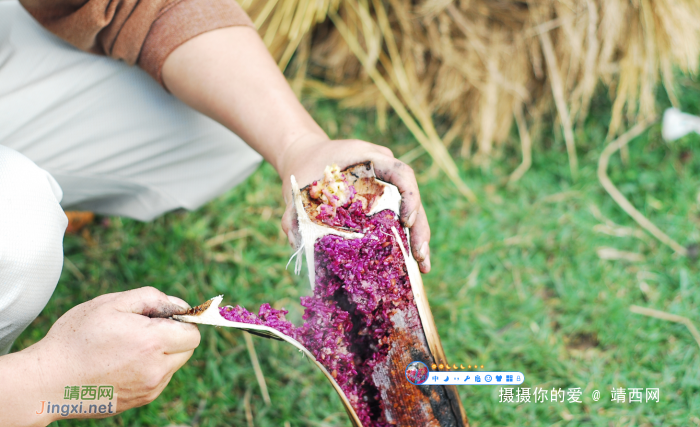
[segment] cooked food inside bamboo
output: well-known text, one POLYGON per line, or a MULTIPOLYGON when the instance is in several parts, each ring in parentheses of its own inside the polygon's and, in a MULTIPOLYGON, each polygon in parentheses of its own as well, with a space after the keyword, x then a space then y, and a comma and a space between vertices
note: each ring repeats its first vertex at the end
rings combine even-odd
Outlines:
MULTIPOLYGON (((364 426, 389 426, 379 391, 373 377, 375 367, 384 361, 390 348, 390 338, 394 329, 393 316, 400 311, 404 313, 402 319, 419 319, 401 249, 392 229, 397 230, 405 248, 410 246, 394 212, 383 210, 371 216, 366 216, 367 200, 359 199, 355 187, 349 184, 337 167, 326 168, 325 180, 312 183, 309 194, 318 202, 318 219, 330 225, 350 229, 365 235, 361 238, 347 239, 334 235, 326 235, 314 243, 316 279, 313 295, 301 298, 301 305, 305 307, 304 324, 298 327, 285 319, 287 311, 275 309, 264 303, 256 316, 240 306, 220 308, 220 314, 229 321, 269 326, 297 340, 308 349, 333 377, 346 395, 364 426)), ((416 327, 421 328, 418 320, 416 327)))

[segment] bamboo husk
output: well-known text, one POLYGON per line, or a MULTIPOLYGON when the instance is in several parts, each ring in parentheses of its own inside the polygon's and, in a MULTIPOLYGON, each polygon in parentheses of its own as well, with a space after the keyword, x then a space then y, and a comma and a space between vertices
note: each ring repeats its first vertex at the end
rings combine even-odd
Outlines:
POLYGON ((340 387, 333 377, 326 369, 313 355, 309 350, 293 338, 286 335, 272 328, 265 326, 230 321, 221 316, 219 309, 224 296, 220 295, 208 300, 202 304, 191 309, 186 314, 180 315, 174 315, 173 319, 183 322, 215 326, 220 327, 228 327, 245 331, 255 335, 287 342, 296 348, 314 363, 322 372, 326 377, 339 395, 349 417, 354 427, 362 427, 357 415, 340 387))
MULTIPOLYGON (((430 386, 413 386, 406 381, 404 370, 407 365, 415 360, 420 360, 429 365, 447 362, 426 295, 417 263, 413 257, 410 248, 405 248, 397 230, 392 228, 396 242, 400 245, 416 308, 417 318, 408 311, 396 310, 391 319, 394 332, 390 335, 391 346, 386 359, 374 368, 372 377, 381 395, 386 419, 397 425, 434 426, 457 426, 468 427, 468 421, 455 386, 434 385, 430 386)), ((294 346, 313 362, 324 374, 340 397, 352 424, 357 427, 363 426, 349 400, 334 378, 309 350, 296 340, 270 327, 229 321, 220 315, 219 306, 223 297, 218 296, 190 310, 184 315, 176 315, 172 317, 180 321, 241 329, 257 335, 282 340, 294 346)), ((315 219, 316 211, 314 202, 309 196, 307 187, 300 189, 293 175, 291 179, 301 244, 305 251, 309 281, 312 289, 316 283, 315 274, 314 245, 321 237, 331 234, 347 239, 363 237, 361 233, 353 233, 331 227, 315 219)), ((371 202, 367 215, 390 211, 398 215, 401 196, 396 186, 377 180, 372 164, 368 162, 349 167, 343 171, 360 194, 371 202)))
POLYGON ((674 107, 678 102, 673 90, 673 71, 696 72, 700 50, 700 4, 695 0, 542 0, 538 1, 434 0, 241 0, 282 69, 286 68, 305 34, 311 33, 309 54, 299 55, 291 66, 314 79, 306 79, 304 87, 329 98, 341 99, 345 105, 376 108, 381 115, 389 108, 407 110, 398 114, 420 144, 465 195, 474 198, 458 177, 453 161, 442 147, 461 139, 461 155, 480 163, 487 162, 497 148, 507 140, 516 112, 521 111, 534 129, 545 113, 555 107, 570 159, 572 175, 576 176, 576 148, 574 127, 585 119, 598 81, 608 86, 613 102, 608 140, 618 135, 627 123, 645 119, 655 115, 655 87, 663 84, 674 107), (440 136, 432 120, 437 116, 449 117, 452 126, 440 136))
MULTIPOLYGON (((431 391, 427 392, 427 386, 414 386, 407 384, 403 371, 407 365, 415 360, 422 360, 428 365, 446 362, 446 358, 430 308, 418 265, 409 248, 404 247, 397 230, 392 228, 396 242, 400 245, 419 318, 415 319, 407 312, 398 311, 392 318, 394 330, 390 338, 391 347, 385 361, 374 369, 373 377, 382 397, 386 419, 397 425, 434 426, 468 426, 468 421, 455 386, 430 386, 431 391)), ((315 270, 317 265, 314 253, 315 244, 321 237, 331 234, 347 238, 363 237, 357 233, 349 233, 329 226, 316 219, 318 203, 309 197, 309 186, 300 189, 292 175, 292 185, 301 245, 305 250, 309 281, 313 288, 316 283, 315 270)), ((349 178, 348 183, 356 188, 358 193, 373 201, 367 215, 370 216, 388 210, 398 216, 402 196, 397 187, 377 179, 371 161, 351 166, 342 171, 349 178)), ((411 238, 405 228, 409 243, 411 238)))

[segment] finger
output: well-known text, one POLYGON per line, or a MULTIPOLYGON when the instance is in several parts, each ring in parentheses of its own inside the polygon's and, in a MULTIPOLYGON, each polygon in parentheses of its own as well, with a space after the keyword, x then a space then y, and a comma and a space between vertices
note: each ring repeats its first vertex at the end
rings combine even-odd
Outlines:
POLYGON ((430 239, 430 230, 426 214, 421 204, 418 210, 417 215, 414 225, 411 229, 411 245, 414 258, 418 261, 420 269, 424 273, 428 273, 431 267, 430 260, 430 249, 429 245, 430 239))
POLYGON ((402 196, 402 200, 401 207, 399 212, 402 224, 408 228, 412 228, 418 218, 421 201, 420 194, 413 170, 409 166, 402 162, 392 158, 382 157, 373 161, 377 177, 387 182, 389 182, 397 186, 402 196))
POLYGON ((166 359, 166 363, 167 363, 170 370, 170 376, 178 370, 190 359, 193 354, 194 350, 172 354, 167 355, 166 359))
POLYGON ((168 295, 167 298, 170 302, 183 308, 188 311, 191 307, 187 302, 177 297, 168 295))
POLYGON ((186 313, 188 305, 183 301, 179 299, 180 303, 173 303, 166 294, 152 287, 145 287, 114 294, 115 298, 113 303, 117 310, 121 312, 139 314, 153 318, 167 318, 177 314, 182 314, 186 313))
POLYGON ((170 355, 166 355, 162 362, 162 366, 164 374, 157 385, 146 395, 144 397, 143 402, 136 406, 142 406, 150 403, 156 399, 163 391, 166 388, 175 372, 178 370, 191 358, 193 351, 189 351, 170 355))
POLYGON ((170 355, 166 356, 162 366, 164 374, 158 383, 146 394, 142 396, 142 398, 134 407, 147 405, 157 399, 170 382, 175 372, 186 363, 186 362, 191 356, 193 352, 188 352, 184 353, 179 353, 175 355, 170 355))
POLYGON ((196 325, 188 323, 178 322, 173 320, 156 318, 151 320, 149 326, 154 329, 150 331, 154 339, 160 340, 164 354, 174 354, 192 351, 198 346, 201 340, 201 335, 196 325))
POLYGON ((291 230, 292 224, 292 213, 291 208, 292 208, 291 204, 288 204, 285 210, 281 219, 281 223, 282 229, 285 234, 288 234, 291 230))
POLYGON ((165 357, 163 362, 164 366, 164 375, 160 381, 148 395, 147 400, 144 404, 147 404, 155 400, 167 386, 171 380, 173 375, 177 371, 190 359, 193 354, 193 350, 191 351, 168 355, 165 357))
POLYGON ((391 158, 395 158, 394 157, 393 151, 389 148, 385 146, 378 145, 374 145, 375 148, 384 155, 391 158))
POLYGON ((427 246, 427 241, 424 250, 424 260, 419 262, 419 267, 422 273, 425 274, 429 273, 431 269, 430 252, 430 248, 428 244, 427 246))
POLYGON ((293 248, 297 248, 299 240, 298 224, 295 207, 293 203, 288 204, 282 217, 281 223, 283 231, 287 235, 289 243, 293 248))

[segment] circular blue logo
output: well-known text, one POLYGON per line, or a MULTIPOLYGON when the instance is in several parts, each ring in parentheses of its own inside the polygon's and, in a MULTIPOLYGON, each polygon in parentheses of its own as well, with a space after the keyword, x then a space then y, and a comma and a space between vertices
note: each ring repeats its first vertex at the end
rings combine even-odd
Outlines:
POLYGON ((427 380, 429 372, 428 367, 422 362, 418 361, 414 361, 408 365, 405 372, 407 380, 414 385, 418 385, 423 384, 427 380))
POLYGON ((485 377, 485 381, 487 382, 491 382, 492 380, 492 376, 490 375, 486 375, 485 377))

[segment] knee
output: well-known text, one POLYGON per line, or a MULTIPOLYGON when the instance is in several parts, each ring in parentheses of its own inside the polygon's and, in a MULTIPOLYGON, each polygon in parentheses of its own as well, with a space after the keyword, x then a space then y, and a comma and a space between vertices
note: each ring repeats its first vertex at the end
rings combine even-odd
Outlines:
POLYGON ((49 174, 22 155, 6 147, 0 145, 0 335, 19 333, 38 315, 50 298, 59 278, 63 262, 63 235, 68 222, 59 204, 61 195, 60 188, 49 174))

